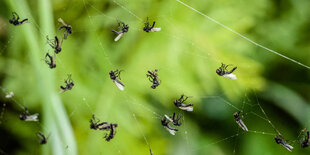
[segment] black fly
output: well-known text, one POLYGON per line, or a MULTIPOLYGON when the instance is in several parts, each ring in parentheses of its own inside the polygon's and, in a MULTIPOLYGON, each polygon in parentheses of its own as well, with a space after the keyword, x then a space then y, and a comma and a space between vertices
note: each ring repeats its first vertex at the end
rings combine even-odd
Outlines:
POLYGON ((41 145, 46 144, 49 137, 50 136, 46 137, 42 132, 38 132, 37 135, 39 138, 40 139, 39 142, 41 145))
POLYGON ((105 124, 107 123, 105 122, 100 123, 100 121, 98 118, 97 120, 95 116, 93 113, 92 118, 90 121, 90 129, 98 130, 100 126, 104 125, 105 124))
POLYGON ((248 130, 246 126, 242 120, 243 116, 242 114, 241 116, 242 111, 237 111, 239 112, 236 112, 233 114, 236 122, 243 130, 247 132, 248 130))
POLYGON ((110 129, 110 133, 105 135, 104 139, 105 138, 107 139, 105 140, 109 142, 112 138, 113 139, 116 133, 116 127, 119 125, 111 123, 110 126, 109 131, 110 129))
POLYGON ((184 104, 184 102, 190 97, 188 97, 183 94, 182 94, 180 98, 178 100, 174 100, 174 102, 175 106, 176 106, 182 110, 191 111, 193 111, 193 104, 184 104))
POLYGON ((115 84, 119 89, 123 91, 124 90, 124 86, 126 86, 119 80, 121 80, 120 75, 121 71, 117 70, 114 71, 112 70, 109 72, 110 78, 115 84))
POLYGON ((175 135, 175 133, 179 130, 175 128, 172 128, 170 125, 169 127, 169 123, 170 121, 166 119, 168 118, 164 117, 161 121, 162 125, 170 134, 175 135))
POLYGON ((151 87, 151 88, 155 89, 156 87, 160 85, 160 83, 157 72, 159 71, 156 69, 153 71, 148 71, 148 74, 146 74, 149 80, 149 81, 153 83, 151 87))
POLYGON ((181 114, 178 114, 177 117, 175 113, 173 113, 172 117, 170 117, 166 115, 165 116, 168 120, 176 126, 181 126, 182 124, 180 121, 180 120, 182 116, 181 114))
POLYGON ((49 45, 53 48, 55 53, 58 54, 60 51, 61 53, 61 47, 62 41, 59 40, 57 36, 55 36, 55 39, 51 40, 47 37, 49 36, 46 36, 47 41, 49 45))
POLYGON ((231 65, 226 65, 222 63, 221 67, 216 70, 216 73, 220 76, 224 76, 222 77, 228 78, 234 80, 238 79, 237 78, 235 74, 232 73, 238 68, 236 67, 235 66, 232 70, 228 71, 227 68, 227 67, 231 65))
POLYGON ((104 139, 105 137, 106 141, 109 141, 114 138, 114 137, 116 133, 116 127, 119 125, 115 123, 102 122, 101 123, 99 119, 96 119, 95 115, 93 113, 92 118, 90 121, 90 129, 97 130, 103 130, 110 131, 110 132, 108 135, 106 132, 104 139))
POLYGON ((45 58, 46 65, 47 63, 51 69, 56 68, 56 57, 54 53, 54 56, 49 55, 49 53, 46 53, 45 58))
POLYGON ((111 31, 114 32, 116 35, 117 33, 117 36, 114 40, 115 42, 119 40, 124 34, 125 33, 127 33, 129 29, 129 26, 127 25, 123 22, 119 22, 118 25, 119 25, 119 29, 121 29, 121 31, 117 31, 113 30, 111 31))
POLYGON ((62 41, 59 40, 57 36, 55 36, 55 39, 51 40, 47 37, 49 36, 46 36, 47 42, 54 50, 57 55, 60 51, 61 53, 61 47, 62 41))
POLYGON ((150 24, 148 20, 148 16, 147 19, 145 23, 145 27, 144 25, 143 30, 146 32, 157 32, 161 30, 161 28, 154 28, 155 24, 155 22, 154 20, 151 27, 150 24))
POLYGON ((30 115, 28 110, 25 106, 25 111, 21 114, 19 116, 20 120, 27 121, 39 121, 38 116, 40 115, 37 113, 30 115))
POLYGON ((304 148, 308 147, 310 143, 309 140, 310 142, 309 132, 310 131, 305 129, 301 131, 303 136, 302 137, 302 138, 300 142, 301 147, 304 148))
POLYGON ((95 116, 93 113, 92 118, 90 121, 90 129, 97 130, 103 130, 110 129, 111 126, 109 125, 113 124, 112 125, 117 127, 117 124, 109 123, 105 122, 100 122, 100 121, 98 118, 97 120, 95 116))
POLYGON ((13 17, 11 17, 13 18, 9 20, 9 23, 15 25, 15 26, 25 24, 23 23, 27 23, 28 19, 27 18, 21 21, 19 21, 20 17, 19 16, 16 12, 12 12, 13 17))
POLYGON ((293 148, 291 145, 287 144, 287 143, 284 139, 282 135, 276 135, 274 139, 275 139, 276 143, 279 144, 285 148, 289 151, 291 152, 293 148))
POLYGON ((68 77, 65 81, 64 79, 64 83, 67 85, 63 86, 60 86, 61 90, 62 89, 61 93, 67 91, 67 90, 71 90, 73 88, 74 84, 74 82, 71 77, 71 74, 68 74, 68 77))
POLYGON ((8 93, 7 93, 5 97, 6 98, 10 98, 14 97, 14 93, 12 91, 8 93))
POLYGON ((59 18, 58 21, 63 25, 57 30, 60 30, 64 28, 65 29, 63 33, 64 35, 64 39, 67 39, 67 36, 72 33, 72 29, 71 25, 66 24, 62 18, 59 18))

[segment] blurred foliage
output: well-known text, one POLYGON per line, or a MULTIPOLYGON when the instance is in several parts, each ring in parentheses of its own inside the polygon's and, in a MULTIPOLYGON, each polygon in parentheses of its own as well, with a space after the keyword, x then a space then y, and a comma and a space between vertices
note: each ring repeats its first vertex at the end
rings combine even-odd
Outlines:
MULTIPOLYGON (((309 70, 254 45, 218 25, 175 1, 153 0, 149 1, 137 0, 133 1, 59 0, 15 1, 0 1, 0 79, 2 92, 1 96, 2 114, 0 128, 1 134, 0 153, 11 154, 149 154, 148 142, 154 154, 252 154, 286 154, 287 150, 275 143, 273 135, 241 131, 234 120, 233 115, 236 110, 229 103, 243 110, 246 114, 244 120, 250 130, 275 134, 273 129, 267 121, 253 114, 264 116, 258 105, 260 104, 276 127, 294 147, 292 154, 309 154, 309 148, 302 150, 296 140, 301 129, 306 127, 310 129, 310 99, 309 70), (57 55, 57 68, 50 70, 43 60, 46 52, 54 52, 47 43, 45 37, 62 36, 62 32, 56 29, 62 25, 56 21, 60 17, 73 27, 73 33, 63 42, 62 52, 57 55), (89 129, 89 121, 93 113, 102 121, 118 123, 116 137, 109 142, 105 141, 103 132, 89 129), (170 135, 161 125, 160 120, 164 114, 170 115, 174 112, 181 112, 184 116, 183 124, 175 136, 170 135), (234 81, 219 76, 214 72, 222 63, 239 66, 235 73, 239 79, 234 81), (191 97, 187 101, 194 104, 194 112, 182 112, 173 105, 173 100, 178 98, 183 93, 191 97), (33 113, 40 113, 40 123, 23 122, 18 119, 24 105, 33 113), (120 91, 109 78, 108 71, 117 69, 124 70, 121 74, 122 82, 126 85, 124 92, 120 91), (110 30, 116 30, 118 20, 130 25, 129 31, 117 42, 112 41, 115 36, 110 30), (154 90, 150 88, 151 84, 146 77, 147 70, 159 69, 160 86, 154 90), (147 17, 156 22, 156 27, 161 27, 162 31, 154 33, 143 32, 142 27, 147 17), (70 72, 75 83, 72 90, 59 94, 59 87, 70 72), (19 26, 9 25, 8 21, 13 11, 17 12, 21 18, 29 18, 29 23, 19 26), (35 134, 38 130, 51 135, 46 146, 39 146, 35 134), (4 99, 5 93, 13 91, 15 95, 14 100, 4 99)), ((310 24, 310 1, 304 0, 295 1, 291 0, 231 1, 226 0, 214 1, 199 1, 183 1, 189 5, 263 45, 310 66, 309 28, 310 24)))

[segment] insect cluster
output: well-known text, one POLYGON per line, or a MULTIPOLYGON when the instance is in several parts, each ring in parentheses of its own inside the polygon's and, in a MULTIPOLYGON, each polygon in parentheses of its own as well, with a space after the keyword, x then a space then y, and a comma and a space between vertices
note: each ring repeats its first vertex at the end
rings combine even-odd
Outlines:
POLYGON ((119 125, 115 123, 102 122, 101 123, 99 119, 96 119, 95 115, 93 114, 91 119, 90 122, 90 129, 97 130, 109 131, 109 134, 106 133, 104 137, 107 140, 105 141, 109 141, 114 138, 114 137, 116 133, 116 127, 119 125))
MULTIPOLYGON (((59 38, 55 35, 53 40, 46 36, 47 42, 53 50, 53 54, 51 55, 47 52, 45 56, 45 62, 51 69, 56 68, 56 55, 62 51, 62 43, 72 32, 72 26, 66 23, 60 18, 57 20, 63 25, 58 28, 59 31, 63 30, 63 38, 59 38)), ((90 120, 90 130, 102 131, 106 132, 104 137, 108 142, 115 137, 118 124, 114 123, 102 122, 98 119, 93 114, 90 120)), ((182 125, 181 119, 183 117, 181 113, 177 114, 173 112, 172 116, 164 115, 161 121, 162 126, 167 130, 170 134, 175 135, 178 130, 176 127, 182 125)), ((233 80, 237 80, 237 76, 233 73, 238 67, 234 67, 228 71, 228 67, 233 65, 226 65, 222 63, 220 67, 216 70, 216 74, 223 77, 233 80)), ((179 98, 174 100, 173 103, 178 109, 192 113, 194 104, 185 103, 189 97, 183 94, 179 98)), ((124 90, 125 86, 121 79, 120 75, 122 71, 117 69, 115 70, 111 70, 109 73, 110 78, 117 87, 122 91, 124 90)), ((151 88, 155 89, 161 84, 161 80, 159 78, 157 69, 153 70, 148 70, 146 75, 148 80, 152 83, 151 88)), ((129 31, 129 25, 122 22, 118 22, 118 27, 119 31, 113 30, 111 31, 117 35, 114 41, 117 41, 122 38, 123 35, 129 31)), ((39 114, 38 113, 34 114, 30 114, 27 108, 25 108, 23 113, 19 117, 20 120, 25 121, 31 121, 36 122, 40 120, 38 118, 39 114)), ((239 111, 233 114, 235 121, 245 132, 249 131, 247 127, 243 121, 243 111, 239 111)), ((308 148, 310 139, 309 136, 309 131, 305 129, 301 132, 302 137, 299 142, 302 148, 308 148)), ((72 89, 75 84, 71 77, 69 73, 67 79, 64 80, 65 86, 60 86, 61 92, 64 92, 72 89)), ((143 31, 148 32, 157 32, 161 30, 161 28, 155 28, 155 21, 150 25, 148 17, 144 24, 143 31)), ((288 150, 292 151, 293 147, 287 143, 281 134, 275 136, 275 142, 281 145, 288 150)), ((8 21, 15 26, 20 25, 27 23, 28 19, 26 19, 19 21, 20 18, 16 12, 13 12, 13 18, 8 21)), ((40 139, 40 144, 46 144, 49 136, 47 138, 42 132, 38 132, 37 135, 40 139)), ((10 98, 14 96, 12 92, 5 97, 10 98)), ((150 153, 152 154, 151 148, 150 153)))
MULTIPOLYGON (((63 30, 64 35, 62 39, 54 35, 54 39, 49 39, 48 35, 46 37, 48 45, 53 49, 53 54, 49 54, 49 52, 48 51, 45 55, 45 62, 49 67, 51 69, 56 68, 56 55, 60 53, 62 50, 61 46, 64 39, 67 39, 68 35, 72 33, 72 29, 71 25, 67 24, 60 18, 57 20, 63 25, 57 30, 63 30)), ((38 122, 39 120, 39 115, 38 113, 32 114, 31 115, 26 107, 25 106, 23 113, 19 115, 19 119, 23 121, 32 122, 38 122)), ((15 12, 12 13, 13 16, 9 21, 9 23, 15 26, 21 25, 27 23, 28 19, 27 18, 20 21, 20 19, 19 15, 15 12)), ((65 79, 65 86, 60 86, 61 92, 64 92, 73 88, 74 84, 73 80, 71 78, 71 74, 69 74, 67 79, 65 79)), ((41 132, 37 132, 37 135, 39 139, 39 143, 42 144, 46 144, 49 137, 48 135, 47 137, 41 132)), ((4 97, 8 98, 8 99, 13 97, 15 93, 11 92, 4 97)), ((107 137, 111 139, 113 138, 111 134, 107 137)), ((115 126, 112 127, 115 128, 115 126)))
MULTIPOLYGON (((19 115, 19 119, 23 121, 30 122, 38 122, 39 120, 39 115, 38 113, 32 114, 31 115, 26 107, 25 106, 24 111, 23 113, 19 115)), ((42 132, 38 131, 36 135, 38 136, 39 140, 38 139, 39 144, 46 144, 49 137, 50 136, 46 137, 42 132)))
POLYGON ((67 39, 68 35, 72 33, 72 29, 71 25, 66 24, 62 18, 59 18, 58 21, 63 25, 57 30, 61 30, 64 29, 63 33, 64 35, 63 39, 61 39, 56 36, 54 36, 54 39, 49 39, 48 35, 47 37, 46 35, 47 42, 49 45, 53 50, 54 52, 52 57, 48 52, 47 52, 45 56, 45 61, 46 63, 51 69, 56 68, 56 55, 60 53, 62 50, 61 46, 64 39, 67 39))
MULTIPOLYGON (((116 42, 121 39, 123 35, 129 31, 129 25, 124 23, 125 22, 119 21, 118 22, 118 27, 119 31, 113 30, 111 31, 117 35, 115 39, 113 40, 116 42)), ((143 31, 148 32, 157 32, 161 30, 161 28, 157 28, 153 27, 155 26, 155 20, 152 25, 151 27, 150 24, 148 20, 148 16, 147 19, 145 23, 144 22, 145 26, 143 27, 143 31)))
POLYGON ((158 73, 157 75, 158 70, 156 69, 153 71, 148 71, 147 76, 150 82, 152 82, 152 86, 151 87, 152 89, 156 89, 156 87, 160 85, 160 81, 158 77, 158 73))

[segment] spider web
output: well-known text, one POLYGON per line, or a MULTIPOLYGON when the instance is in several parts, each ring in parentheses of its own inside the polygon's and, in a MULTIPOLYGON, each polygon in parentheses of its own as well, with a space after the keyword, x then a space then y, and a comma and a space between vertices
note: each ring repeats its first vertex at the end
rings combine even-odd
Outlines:
MULTIPOLYGON (((8 123, 12 125, 13 124, 9 122, 11 121, 15 121, 15 119, 19 119, 19 114, 22 114, 25 110, 26 107, 30 115, 37 113, 33 111, 32 111, 31 107, 27 106, 27 104, 19 102, 16 98, 16 94, 15 94, 11 97, 6 97, 6 96, 13 91, 9 91, 2 87, 0 87, 1 91, 1 98, 5 98, 7 99, 2 99, 3 102, 0 114, 0 126, 8 123), (6 113, 6 108, 10 106, 10 110, 17 111, 18 111, 18 114, 15 113, 13 119, 11 118, 12 116, 5 117, 6 113), (16 108, 15 106, 17 106, 17 110, 16 108)), ((43 132, 45 136, 49 139, 51 134, 51 129, 49 129, 41 122, 43 118, 41 114, 39 114, 39 121, 33 122, 19 121, 23 123, 24 127, 28 128, 30 127, 35 130, 30 133, 32 134, 27 133, 27 135, 32 142, 38 142, 39 140, 36 135, 39 132, 43 132)), ((5 146, 1 146, 0 149, 0 154, 9 154, 4 151, 1 149, 7 147, 5 146)), ((32 152, 33 153, 38 154, 38 150, 37 149, 32 152)), ((36 144, 39 145, 41 144, 36 144)))
MULTIPOLYGON (((237 133, 230 135, 207 142, 205 146, 194 147, 190 145, 194 138, 193 132, 189 129, 192 124, 190 117, 180 110, 179 112, 183 113, 183 124, 176 136, 180 136, 186 142, 187 154, 191 154, 192 151, 196 152, 204 149, 210 146, 219 145, 225 142, 229 145, 233 145, 233 153, 236 154, 237 139, 249 134, 259 134, 269 136, 271 140, 276 134, 280 134, 279 131, 269 118, 264 109, 258 101, 253 101, 248 98, 246 92, 244 95, 244 100, 241 108, 231 102, 222 94, 218 96, 193 96, 197 99, 210 99, 215 98, 222 101, 227 106, 227 110, 234 112, 243 110, 245 113, 245 124, 249 121, 248 116, 252 115, 269 125, 270 131, 264 132, 264 130, 249 130, 249 133, 245 133, 236 125, 237 133), (250 110, 244 108, 250 106, 250 110), (232 142, 229 140, 235 140, 232 142)), ((156 123, 160 121, 164 114, 170 115, 172 111, 167 111, 163 112, 157 108, 157 109, 147 104, 140 104, 141 102, 131 97, 131 93, 126 91, 120 93, 116 91, 111 94, 116 95, 122 94, 121 95, 130 113, 134 123, 130 128, 134 128, 139 135, 137 138, 141 136, 147 148, 142 152, 147 152, 151 148, 152 142, 148 137, 152 137, 143 130, 143 125, 141 122, 144 117, 151 117, 151 119, 156 119, 156 123), (136 108, 140 108, 146 111, 150 114, 142 117, 136 108)), ((171 32, 165 30, 165 26, 170 29, 175 26, 170 22, 172 15, 157 16, 156 19, 161 21, 160 25, 163 29, 161 34, 172 39, 180 40, 181 41, 192 46, 197 51, 193 52, 182 50, 182 53, 194 57, 198 57, 201 59, 218 63, 223 62, 214 53, 209 51, 207 52, 193 41, 182 36, 182 32, 177 32, 178 30, 171 32)), ((310 70, 309 66, 303 64, 295 60, 285 56, 253 41, 246 37, 204 14, 181 1, 177 0, 177 2, 189 8, 197 13, 203 16, 225 28, 257 46, 302 66, 310 70)), ((84 7, 87 12, 90 24, 96 24, 97 20, 96 16, 102 17, 106 20, 113 20, 116 22, 118 18, 107 14, 88 2, 87 0, 83 0, 84 7), (90 14, 90 10, 97 12, 95 15, 90 14)), ((69 116, 71 118, 81 113, 81 107, 86 106, 89 112, 88 117, 92 114, 96 114, 100 120, 108 120, 112 118, 107 114, 101 114, 99 110, 93 110, 101 108, 92 108, 97 105, 88 104, 87 99, 90 97, 83 97, 81 102, 72 111, 69 116)), ((99 44, 102 53, 108 66, 112 69, 120 68, 111 57, 113 56, 104 46, 101 35, 96 35, 96 44, 99 44)), ((128 4, 128 1, 113 1, 114 4, 136 19, 137 22, 143 23, 144 18, 140 17, 132 10, 122 3, 128 4)), ((127 150, 119 145, 122 140, 117 134, 116 136, 111 142, 114 148, 112 152, 122 154, 126 154, 127 150)), ((175 68, 168 65, 161 65, 159 70, 163 72, 159 74, 170 73, 175 75, 179 75, 178 71, 175 71, 175 68)), ((118 103, 111 105, 112 103, 104 104, 106 111, 105 112, 114 107, 124 106, 123 103, 118 103)), ((62 64, 58 57, 56 62, 60 62, 61 70, 64 74, 63 79, 68 72, 62 64)), ((87 28, 84 30, 77 30, 76 33, 89 32, 98 30, 88 30, 87 28)), ((30 23, 37 27, 38 31, 40 31, 42 36, 45 37, 45 35, 36 23, 30 23)), ((141 32, 142 30, 131 26, 130 31, 141 32)), ((159 123, 153 126, 158 130, 164 130, 159 123)), ((155 155, 158 150, 153 148, 152 151, 155 155)), ((122 127, 117 129, 118 133, 120 134, 122 127)), ((5 112, 5 106, 2 110, 1 115, 5 112)), ((24 106, 16 102, 19 106, 24 107, 24 106)), ((63 10, 70 9, 70 7, 67 7, 63 10)), ((117 122, 117 118, 113 119, 118 123, 117 122)), ((230 121, 234 121, 232 117, 230 121)), ((127 37, 126 34, 123 39, 127 37)), ((5 46, 2 51, 6 49, 5 46)), ((180 89, 178 92, 182 92, 180 89)))
MULTIPOLYGON (((279 131, 270 120, 262 107, 259 103, 257 100, 257 104, 256 106, 261 110, 262 116, 252 111, 249 112, 245 114, 252 114, 263 120, 267 122, 275 132, 276 133, 265 132, 263 131, 249 130, 250 134, 251 133, 274 136, 277 134, 281 134, 279 131)), ((228 30, 230 30, 248 41, 268 51, 278 55, 282 57, 298 64, 309 69, 309 67, 301 63, 283 55, 276 52, 259 44, 236 32, 231 29, 228 30)), ((112 1, 116 4, 134 17, 140 22, 143 22, 142 18, 141 18, 132 11, 123 5, 116 1, 112 1)), ((209 145, 215 144, 240 136, 238 135, 242 135, 245 133, 239 133, 239 127, 238 129, 238 133, 228 137, 219 140, 215 142, 213 142, 207 145, 209 145)), ((186 40, 182 37, 177 36, 170 33, 168 35, 165 31, 165 34, 163 34, 173 38, 183 40, 188 43, 194 46, 198 49, 202 50, 192 42, 188 40, 186 40)), ((210 56, 212 54, 208 53, 207 55, 208 56, 190 53, 189 54, 207 59, 210 59, 217 62, 221 62, 219 60, 215 58, 210 56)), ((91 8, 95 9, 96 11, 105 17, 110 18, 108 19, 113 19, 113 17, 111 17, 102 12, 91 4, 89 4, 91 8)), ((243 110, 243 108, 245 103, 244 101, 242 109, 238 108, 232 104, 225 100, 224 99, 224 103, 235 109, 239 111, 243 110)), ((187 135, 187 131, 185 131, 184 134, 186 138, 187 144, 189 144, 187 135)), ((149 144, 145 136, 143 135, 144 138, 147 145, 149 145, 149 144)), ((226 28, 229 28, 224 25, 220 23, 216 22, 218 24, 220 24, 226 28)), ((235 154, 235 149, 236 145, 234 147, 234 151, 233 151, 235 154)), ((89 16, 90 20, 93 17, 89 16)), ((151 113, 156 114, 156 111, 151 113)), ((102 43, 99 44, 102 46, 102 43)))
MULTIPOLYGON (((8 123, 8 121, 5 116, 6 116, 6 110, 9 105, 10 111, 8 112, 12 113, 11 108, 17 106, 18 108, 19 109, 13 108, 13 113, 17 111, 18 111, 18 113, 15 117, 15 118, 19 117, 17 116, 23 112, 24 112, 25 108, 27 107, 30 114, 34 114, 34 113, 31 108, 33 106, 30 106, 26 103, 22 103, 16 99, 15 98, 16 94, 19 98, 21 94, 17 94, 13 91, 14 95, 12 98, 2 99, 4 101, 1 105, 0 121, 0 125, 4 125, 8 123)), ((50 139, 54 139, 52 135, 54 129, 50 129, 48 128, 41 122, 44 118, 42 113, 39 113, 39 121, 33 123, 29 122, 24 122, 24 127, 28 128, 30 127, 35 130, 31 132, 31 136, 27 135, 29 139, 37 145, 38 139, 36 135, 39 131, 44 133, 44 134, 47 138, 48 141, 53 141, 50 139)), ((46 65, 44 59, 44 58, 46 51, 50 51, 50 47, 47 43, 45 39, 47 35, 47 33, 43 32, 40 27, 37 23, 35 19, 33 18, 29 12, 23 12, 26 17, 28 17, 29 21, 27 24, 32 26, 36 28, 36 29, 44 40, 42 41, 46 42, 46 45, 44 49, 41 54, 41 63, 42 65, 46 65)), ((16 29, 15 27, 16 31, 13 30, 11 34, 10 32, 9 38, 7 42, 0 50, 0 55, 2 55, 7 49, 12 42, 12 41, 19 31, 17 27, 16 29)), ((66 79, 67 74, 69 73, 62 63, 60 58, 57 57, 57 63, 59 63, 58 71, 63 73, 63 79, 59 80, 59 84, 63 86, 63 80, 66 79)), ((4 98, 10 91, 9 91, 5 88, 1 86, 0 85, 1 93, 1 98, 4 98)), ((0 154, 9 154, 2 149, 2 148, 6 148, 6 146, 0 146, 0 154)), ((36 149, 31 153, 35 154, 38 154, 40 150, 36 149)), ((5 24, 0 27, 2 28, 8 25, 9 24, 5 24)), ((70 150, 68 146, 64 146, 65 149, 70 150)), ((17 145, 21 145, 20 144, 16 144, 16 147, 18 147, 17 145)), ((23 99, 24 101, 24 97, 20 97, 23 99)), ((54 135, 57 134, 54 131, 54 135)), ((11 145, 13 144, 9 144, 7 145, 11 145)), ((12 120, 12 118, 9 119, 12 120)), ((6 74, 8 73, 3 73, 6 74)))

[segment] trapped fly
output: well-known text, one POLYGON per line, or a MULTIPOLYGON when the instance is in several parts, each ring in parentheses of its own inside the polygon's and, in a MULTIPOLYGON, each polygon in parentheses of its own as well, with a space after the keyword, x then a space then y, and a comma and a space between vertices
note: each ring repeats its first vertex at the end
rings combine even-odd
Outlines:
POLYGON ((56 39, 51 40, 47 37, 49 36, 46 36, 47 41, 49 45, 53 48, 55 53, 58 54, 60 52, 61 52, 62 39, 61 42, 56 35, 55 38, 56 39))
POLYGON ((119 71, 120 70, 116 70, 114 71, 112 70, 109 72, 110 78, 119 89, 123 91, 124 90, 124 86, 126 86, 119 80, 121 80, 120 76, 121 70, 119 71))
POLYGON ((12 91, 8 93, 7 93, 5 97, 6 98, 10 98, 14 97, 14 93, 12 91))
POLYGON ((39 138, 39 142, 41 145, 46 144, 49 137, 50 136, 46 137, 42 132, 38 132, 37 135, 39 138))
POLYGON ((168 121, 166 117, 164 117, 161 121, 162 125, 170 134, 175 135, 175 133, 179 130, 175 128, 173 128, 170 126, 169 125, 169 119, 168 121))
POLYGON ((16 26, 21 25, 27 23, 28 19, 27 18, 22 20, 23 21, 19 21, 20 17, 19 16, 16 12, 12 12, 13 17, 11 17, 13 18, 9 20, 9 23, 15 25, 16 26))
POLYGON ((150 26, 150 24, 148 20, 148 16, 147 19, 145 23, 145 26, 143 27, 143 31, 148 32, 157 32, 161 30, 161 28, 157 28, 153 27, 155 26, 155 22, 154 20, 152 26, 150 26))
POLYGON ((182 116, 183 115, 179 114, 176 116, 174 112, 172 116, 173 117, 170 117, 166 115, 164 115, 166 118, 168 120, 176 126, 181 126, 182 124, 180 121, 180 120, 182 116))
POLYGON ((67 39, 68 35, 72 33, 72 29, 71 25, 66 24, 62 18, 59 18, 58 21, 59 22, 63 25, 57 30, 66 29, 63 31, 64 37, 64 39, 67 39))
POLYGON ((150 82, 152 82, 152 84, 151 88, 155 89, 156 87, 160 85, 160 83, 157 72, 159 71, 156 69, 153 71, 148 71, 148 74, 146 74, 150 82))
POLYGON ((248 131, 247 127, 246 126, 242 120, 243 119, 243 115, 241 115, 242 111, 237 111, 239 112, 235 112, 233 115, 237 124, 246 132, 248 131))
POLYGON ((106 138, 106 142, 107 140, 108 142, 115 137, 116 133, 116 130, 117 124, 112 124, 111 122, 110 126, 109 131, 110 129, 110 133, 108 135, 106 134, 104 138, 106 138))
POLYGON ((49 55, 48 51, 45 56, 45 60, 46 64, 50 67, 48 68, 54 69, 52 68, 56 68, 56 57, 55 53, 54 56, 49 55))
POLYGON ((100 120, 96 118, 94 114, 93 114, 91 119, 90 122, 90 129, 97 130, 103 130, 110 131, 110 133, 108 134, 106 133, 104 138, 106 138, 106 141, 109 141, 114 138, 114 137, 116 133, 116 127, 118 127, 118 124, 114 123, 101 122, 100 124, 100 120))
POLYGON ((284 139, 282 135, 276 135, 274 139, 275 139, 276 143, 279 144, 285 148, 289 151, 291 152, 293 148, 294 147, 288 144, 287 143, 284 139))
POLYGON ((114 123, 101 122, 101 124, 99 119, 96 119, 95 115, 93 113, 92 118, 90 121, 90 129, 99 130, 106 130, 111 128, 111 127, 111 123, 112 125, 113 126, 117 127, 117 124, 112 124, 114 123))
POLYGON ((121 31, 117 31, 113 30, 111 31, 114 32, 116 35, 117 33, 117 36, 114 40, 115 42, 119 40, 124 34, 125 33, 127 33, 129 29, 129 25, 127 25, 123 22, 119 22, 118 25, 119 25, 118 28, 122 30, 121 31))
POLYGON ((38 116, 40 115, 37 113, 30 115, 28 110, 25 106, 25 111, 21 114, 19 116, 20 120, 27 121, 39 121, 38 116))
POLYGON ((301 148, 305 148, 309 146, 310 143, 309 130, 305 129, 301 131, 302 133, 302 139, 300 141, 301 148))
POLYGON ((101 126, 105 125, 105 124, 109 125, 108 124, 107 122, 102 122, 101 124, 99 119, 96 119, 95 115, 93 113, 92 118, 90 121, 90 129, 98 130, 100 127, 101 126))
POLYGON ((232 73, 238 68, 236 67, 235 66, 232 70, 228 71, 227 67, 231 65, 226 65, 222 63, 221 67, 216 70, 216 73, 220 76, 222 76, 229 79, 236 80, 237 78, 235 74, 232 73))
POLYGON ((71 77, 71 74, 68 74, 68 78, 64 80, 65 86, 60 86, 61 90, 61 93, 67 91, 67 90, 71 90, 73 88, 74 84, 74 82, 71 77))
POLYGON ((184 104, 184 102, 190 97, 188 97, 183 94, 182 94, 180 98, 178 100, 174 100, 174 102, 175 106, 176 106, 182 110, 191 111, 193 111, 193 104, 184 104))

